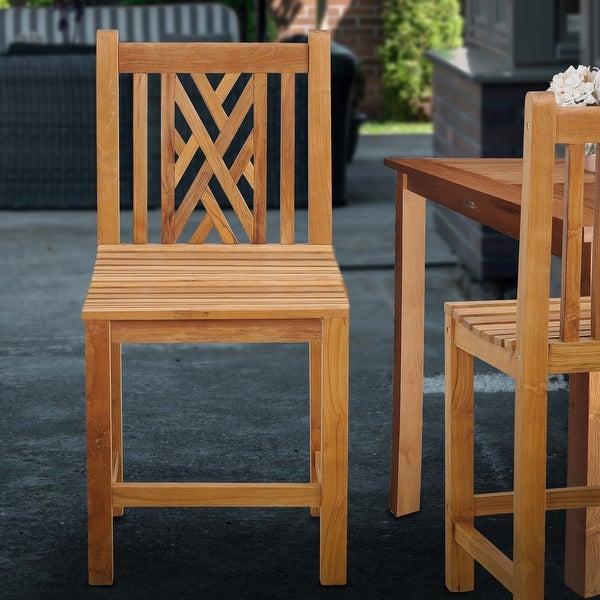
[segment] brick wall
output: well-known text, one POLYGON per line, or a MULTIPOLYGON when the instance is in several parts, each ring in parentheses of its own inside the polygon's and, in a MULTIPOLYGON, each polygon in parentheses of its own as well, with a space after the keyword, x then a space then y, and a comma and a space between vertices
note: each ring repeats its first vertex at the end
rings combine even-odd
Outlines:
MULTIPOLYGON (((377 53, 377 48, 383 43, 384 35, 381 14, 383 7, 383 0, 329 0, 328 5, 326 26, 331 30, 332 39, 350 49, 359 59, 366 78, 365 97, 360 108, 370 118, 379 118, 383 112, 383 73, 382 62, 377 53)), ((309 29, 314 28, 316 19, 316 4, 314 0, 299 0, 295 2, 288 0, 272 0, 271 10, 275 14, 281 36, 297 33, 307 33, 309 29)))

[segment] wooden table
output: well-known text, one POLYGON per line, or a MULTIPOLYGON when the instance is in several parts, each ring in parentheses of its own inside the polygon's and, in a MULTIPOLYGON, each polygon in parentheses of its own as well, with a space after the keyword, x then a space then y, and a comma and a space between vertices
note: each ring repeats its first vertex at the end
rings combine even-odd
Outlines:
MULTIPOLYGON (((417 159, 387 158, 383 164, 396 171, 396 237, 395 260, 393 417, 393 435, 390 510, 398 516, 418 511, 420 507, 422 439, 423 365, 424 324, 425 199, 462 214, 482 224, 515 238, 519 238, 522 159, 417 159)), ((568 453, 568 485, 600 485, 600 436, 596 435, 600 428, 600 376, 593 374, 579 374, 570 378, 568 453)), ((581 595, 587 597, 600 593, 600 509, 567 510, 565 583, 581 595)), ((553 212, 553 254, 561 255, 563 198, 562 169, 557 168, 553 212)), ((593 179, 591 174, 587 192, 584 223, 587 230, 592 225, 593 179)), ((584 264, 590 265, 590 252, 589 236, 585 236, 584 264)), ((584 288, 589 285, 589 273, 584 288)))

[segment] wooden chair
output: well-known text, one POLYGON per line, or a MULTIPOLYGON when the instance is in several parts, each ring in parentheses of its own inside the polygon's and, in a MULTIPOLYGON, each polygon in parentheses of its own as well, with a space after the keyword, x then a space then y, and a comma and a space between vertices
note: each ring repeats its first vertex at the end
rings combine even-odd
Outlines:
POLYGON ((307 44, 185 43, 118 43, 118 31, 104 30, 97 35, 98 254, 82 315, 85 327, 86 365, 88 493, 88 564, 90 585, 113 583, 113 516, 121 515, 125 507, 257 506, 272 507, 307 506, 320 518, 320 583, 338 586, 346 582, 347 482, 348 297, 332 248, 329 33, 312 32, 307 44), (121 373, 121 344, 176 342, 307 342, 309 347, 311 430, 309 476, 306 483, 184 483, 126 482, 123 476, 121 373), (125 244, 120 230, 119 185, 119 85, 124 73, 133 77, 134 190, 132 239, 125 244), (294 227, 294 132, 307 124, 294 123, 294 82, 300 73, 308 73, 309 208, 306 240, 299 244, 294 227), (268 241, 265 191, 267 139, 266 107, 267 80, 281 84, 281 209, 279 213, 280 226, 275 241, 268 241), (151 244, 147 206, 148 102, 149 79, 160 73, 161 101, 161 183, 160 240, 151 244), (223 211, 215 199, 217 187, 226 195, 233 209, 223 211), (245 137, 234 157, 226 151, 239 134, 245 137), (190 186, 181 193, 179 186, 191 168, 196 168, 190 186), (241 83, 242 91, 232 107, 229 91, 241 83), (203 104, 211 122, 203 123, 197 105, 203 104), (248 188, 254 193, 250 207, 246 200, 248 188))
MULTIPOLYGON (((481 564, 519 599, 540 600, 544 598, 545 514, 549 510, 600 505, 600 489, 595 487, 574 487, 570 475, 567 488, 546 489, 547 378, 549 374, 600 371, 600 253, 598 247, 599 227, 594 228, 592 245, 596 250, 592 260, 591 297, 581 297, 582 270, 589 269, 589 260, 582 260, 582 250, 589 240, 582 226, 584 188, 594 187, 598 199, 598 177, 584 172, 584 142, 600 142, 600 110, 596 107, 557 107, 552 92, 532 92, 527 94, 525 108, 523 183, 517 299, 512 301, 459 302, 445 304, 446 327, 446 586, 453 591, 468 591, 474 587, 474 559, 481 564), (474 494, 474 417, 473 395, 474 355, 515 379, 514 464, 513 492, 474 494), (556 144, 565 144, 564 179, 565 204, 562 255, 561 298, 549 299, 550 268, 555 172, 556 144), (475 528, 475 516, 513 513, 513 549, 511 559, 475 528)), ((600 217, 596 206, 595 223, 600 217)))

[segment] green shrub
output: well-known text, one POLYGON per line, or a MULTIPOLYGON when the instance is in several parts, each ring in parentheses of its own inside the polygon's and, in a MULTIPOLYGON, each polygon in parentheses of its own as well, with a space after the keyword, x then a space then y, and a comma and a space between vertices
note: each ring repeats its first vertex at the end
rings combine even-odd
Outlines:
POLYGON ((254 40, 255 34, 255 15, 254 0, 224 0, 222 3, 233 9, 237 14, 240 25, 240 36, 243 41, 250 41, 254 40))
MULTIPOLYGON (((237 13, 240 26, 240 36, 242 41, 256 41, 256 4, 255 0, 217 0, 231 8, 237 13)), ((277 34, 277 30, 267 4, 266 11, 266 41, 274 40, 277 34)))
POLYGON ((426 50, 459 47, 462 42, 462 18, 460 14, 460 4, 458 0, 385 0, 383 15, 385 38, 384 44, 380 48, 380 55, 384 62, 384 79, 385 111, 388 118, 407 120, 421 120, 427 117, 424 107, 431 97, 432 71, 432 63, 423 55, 426 50))

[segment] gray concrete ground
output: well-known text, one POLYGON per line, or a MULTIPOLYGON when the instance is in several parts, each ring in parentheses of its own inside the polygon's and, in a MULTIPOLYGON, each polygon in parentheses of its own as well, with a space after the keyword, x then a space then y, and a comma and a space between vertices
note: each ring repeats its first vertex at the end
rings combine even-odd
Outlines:
MULTIPOLYGON (((82 329, 79 315, 95 252, 95 214, 91 212, 1 212, 0 217, 1 328, 0 344, 0 598, 5 599, 287 599, 452 599, 443 582, 443 300, 463 298, 463 277, 450 251, 428 223, 426 285, 426 327, 423 500, 421 512, 397 519, 388 512, 391 405, 394 176, 382 165, 384 156, 430 156, 432 140, 427 136, 362 137, 348 176, 348 205, 334 210, 334 239, 351 299, 349 558, 347 587, 325 589, 318 585, 318 524, 303 509, 129 509, 115 525, 116 584, 109 588, 89 588, 86 583, 86 546, 84 364, 82 329)), ((305 479, 307 466, 306 351, 304 347, 247 346, 230 344, 205 348, 179 346, 126 348, 124 369, 126 472, 131 479, 305 479)), ((481 487, 510 480, 510 382, 488 371, 477 379, 483 408, 478 415, 478 477, 481 487)), ((563 516, 559 513, 548 518, 547 598, 572 600, 577 597, 562 585, 563 516)), ((554 484, 564 479, 565 385, 558 380, 551 395, 550 465, 554 484)), ((479 569, 476 591, 465 597, 490 600, 510 597, 507 591, 479 569)), ((507 544, 511 527, 498 518, 498 544, 507 544)))

